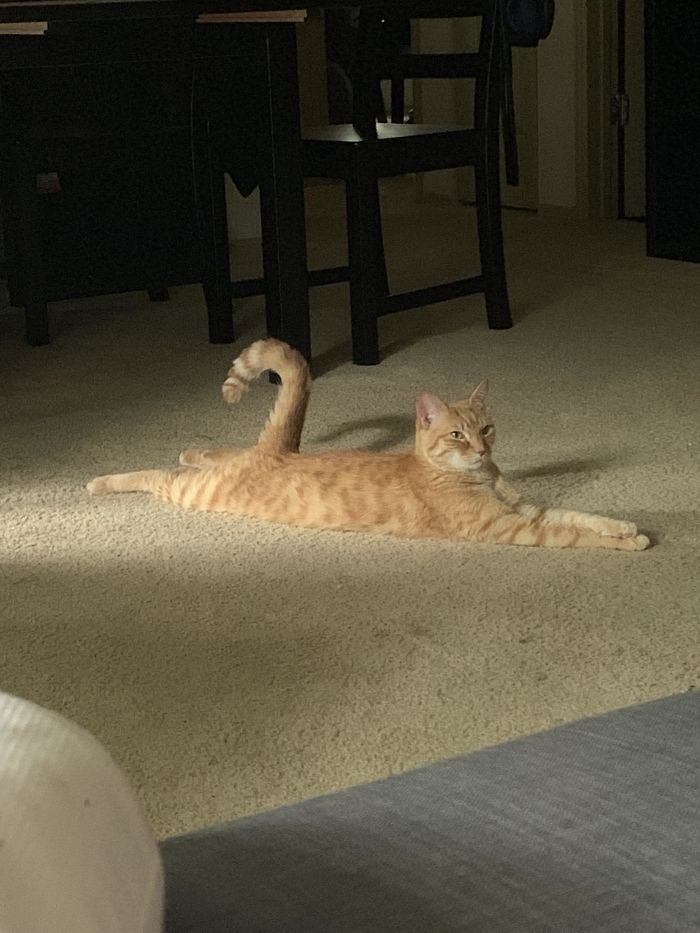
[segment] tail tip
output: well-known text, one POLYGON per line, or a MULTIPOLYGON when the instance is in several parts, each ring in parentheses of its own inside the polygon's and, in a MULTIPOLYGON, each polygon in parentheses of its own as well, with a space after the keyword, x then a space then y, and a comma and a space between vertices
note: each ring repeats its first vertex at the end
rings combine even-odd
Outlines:
POLYGON ((222 384, 222 394, 225 401, 230 404, 233 404, 239 401, 242 395, 243 389, 239 380, 234 377, 230 377, 222 384))

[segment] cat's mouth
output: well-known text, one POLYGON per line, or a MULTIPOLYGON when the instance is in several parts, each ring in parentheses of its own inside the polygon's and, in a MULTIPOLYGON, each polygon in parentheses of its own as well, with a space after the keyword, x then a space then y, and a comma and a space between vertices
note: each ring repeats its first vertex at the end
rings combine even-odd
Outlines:
POLYGON ((447 459, 451 467, 461 472, 478 470, 485 466, 487 457, 486 454, 467 458, 459 454, 454 453, 447 459))

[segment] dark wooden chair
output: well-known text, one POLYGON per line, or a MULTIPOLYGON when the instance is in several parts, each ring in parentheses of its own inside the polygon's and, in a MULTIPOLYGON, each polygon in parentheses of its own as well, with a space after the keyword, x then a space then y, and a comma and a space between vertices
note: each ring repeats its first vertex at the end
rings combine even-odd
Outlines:
MULTIPOLYGON (((412 44, 411 18, 402 16, 386 17, 383 23, 385 53, 383 57, 381 79, 390 81, 390 109, 387 115, 393 123, 402 123, 407 120, 405 84, 408 79, 425 79, 468 78, 473 76, 473 64, 470 55, 460 52, 425 52, 415 51, 412 44)), ((502 33, 496 39, 501 39, 501 130, 503 138, 506 180, 509 185, 515 186, 519 185, 519 169, 513 86, 512 56, 511 43, 525 44, 523 38, 515 36, 506 24, 501 24, 502 33)), ((446 12, 436 14, 437 18, 456 15, 446 12)), ((538 42, 533 40, 527 44, 533 45, 538 42)))
MULTIPOLYGON (((400 23, 388 3, 359 11, 354 60, 352 122, 304 129, 304 175, 342 180, 346 189, 348 247, 348 265, 308 271, 310 287, 345 281, 350 282, 353 362, 368 365, 379 363, 378 319, 383 315, 476 293, 484 293, 489 327, 497 330, 512 327, 503 253, 499 167, 499 113, 507 114, 503 122, 508 182, 517 184, 517 165, 512 108, 508 111, 508 71, 510 51, 502 18, 502 0, 414 0, 403 11, 400 23), (378 186, 380 178, 466 166, 474 166, 481 274, 401 294, 390 294, 385 263, 378 186), (474 79, 474 126, 390 123, 378 121, 378 90, 381 79, 393 80, 395 105, 399 106, 398 82, 415 77, 469 77, 474 79), (406 15, 411 19, 473 16, 482 19, 478 52, 415 56, 406 45, 406 15)), ((255 278, 231 282, 234 298, 266 293, 264 279, 255 278)), ((265 229, 270 221, 262 212, 263 247, 274 231, 265 229)), ((268 331, 274 332, 273 322, 268 313, 268 331)))
POLYGON ((478 52, 459 55, 460 75, 475 78, 474 126, 390 123, 376 122, 376 83, 390 72, 393 78, 406 56, 395 55, 388 69, 386 34, 386 11, 375 7, 363 9, 359 17, 352 123, 304 130, 304 173, 308 176, 343 180, 346 190, 348 245, 348 267, 310 273, 310 285, 347 279, 350 284, 353 360, 361 365, 379 363, 378 319, 383 315, 475 293, 484 293, 489 327, 498 329, 511 327, 502 238, 499 168, 499 116, 503 100, 504 44, 499 0, 463 0, 459 3, 430 0, 411 4, 410 18, 432 18, 436 16, 480 16, 481 26, 478 52), (475 167, 477 219, 482 274, 401 294, 390 294, 386 279, 378 189, 379 178, 467 166, 475 167))

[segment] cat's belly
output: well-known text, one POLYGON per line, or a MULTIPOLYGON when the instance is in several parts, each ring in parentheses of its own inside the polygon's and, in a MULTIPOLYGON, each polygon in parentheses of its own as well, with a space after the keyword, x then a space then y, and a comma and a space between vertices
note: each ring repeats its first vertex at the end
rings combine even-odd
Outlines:
POLYGON ((254 463, 223 471, 218 469, 192 471, 183 475, 177 487, 173 489, 173 501, 185 508, 229 513, 279 523, 312 528, 322 528, 392 534, 408 537, 428 535, 438 537, 446 536, 439 520, 427 514, 425 507, 414 498, 405 484, 390 478, 383 482, 354 475, 348 477, 296 470, 282 467, 272 471, 259 470, 254 463))

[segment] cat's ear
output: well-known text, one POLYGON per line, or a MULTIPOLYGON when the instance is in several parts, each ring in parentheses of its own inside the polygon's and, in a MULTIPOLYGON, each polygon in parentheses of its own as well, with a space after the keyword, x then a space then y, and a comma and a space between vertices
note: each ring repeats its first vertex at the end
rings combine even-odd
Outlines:
POLYGON ((416 398, 416 409, 417 419, 423 427, 428 427, 436 421, 439 417, 447 412, 447 405, 440 398, 433 394, 428 392, 423 392, 416 398))
POLYGON ((488 382, 485 378, 476 388, 472 393, 469 399, 469 404, 472 406, 484 408, 488 392, 488 382))

